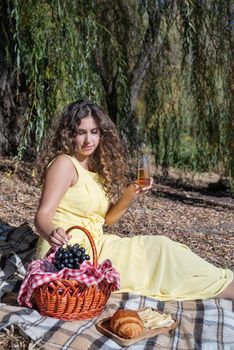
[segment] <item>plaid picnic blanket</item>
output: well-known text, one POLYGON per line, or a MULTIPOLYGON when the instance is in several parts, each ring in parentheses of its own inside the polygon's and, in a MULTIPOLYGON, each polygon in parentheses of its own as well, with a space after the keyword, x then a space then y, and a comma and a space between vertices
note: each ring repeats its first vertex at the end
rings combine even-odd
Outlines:
MULTIPOLYGON (((135 350, 218 350, 234 350, 234 302, 230 300, 220 299, 189 301, 180 302, 176 301, 163 302, 150 298, 132 294, 115 292, 111 294, 105 309, 99 317, 91 320, 69 322, 53 318, 41 316, 36 310, 9 304, 2 299, 0 306, 0 330, 16 325, 22 334, 30 338, 35 342, 42 345, 44 349, 53 350, 61 349, 66 350, 118 350, 122 347, 96 330, 95 323, 103 318, 111 316, 118 307, 136 309, 149 306, 170 314, 178 321, 178 327, 173 331, 144 340, 128 347, 128 349, 135 350)), ((17 291, 17 282, 34 256, 37 237, 32 230, 29 238, 30 227, 21 227, 17 228, 1 227, 0 252, 2 270, 0 272, 0 292, 4 295, 8 291, 17 291)))
POLYGON ((22 281, 26 273, 27 266, 33 259, 35 255, 36 249, 36 244, 38 239, 38 235, 36 235, 28 224, 25 224, 16 228, 8 225, 0 221, 0 302, 7 292, 18 292, 22 281))
POLYGON ((0 305, 0 329, 6 328, 13 324, 18 326, 22 334, 26 335, 31 338, 34 342, 39 342, 47 350, 55 350, 59 349, 68 350, 117 350, 122 348, 112 340, 98 332, 95 326, 96 321, 112 315, 118 307, 135 309, 146 306, 151 306, 171 315, 177 319, 179 323, 178 327, 174 330, 137 343, 128 347, 129 350, 194 350, 234 350, 234 315, 233 302, 229 300, 219 299, 179 302, 162 302, 149 298, 125 293, 123 294, 117 294, 113 293, 110 298, 103 313, 97 318, 90 320, 69 322, 47 317, 43 317, 35 310, 3 304, 0 305))

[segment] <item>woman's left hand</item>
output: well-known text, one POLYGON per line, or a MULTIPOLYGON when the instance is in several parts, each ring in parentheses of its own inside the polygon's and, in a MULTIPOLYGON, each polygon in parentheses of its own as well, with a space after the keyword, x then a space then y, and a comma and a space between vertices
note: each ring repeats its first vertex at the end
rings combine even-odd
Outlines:
POLYGON ((136 193, 138 194, 142 194, 146 193, 152 188, 153 184, 154 181, 152 177, 150 177, 150 185, 148 186, 142 187, 138 185, 137 181, 134 182, 135 188, 136 193))
POLYGON ((146 193, 152 188, 153 184, 153 178, 150 178, 150 184, 149 186, 141 187, 138 185, 137 181, 131 182, 127 187, 125 191, 115 204, 112 205, 106 215, 105 219, 105 223, 109 226, 110 226, 118 221, 124 214, 132 202, 138 195, 142 193, 146 193))

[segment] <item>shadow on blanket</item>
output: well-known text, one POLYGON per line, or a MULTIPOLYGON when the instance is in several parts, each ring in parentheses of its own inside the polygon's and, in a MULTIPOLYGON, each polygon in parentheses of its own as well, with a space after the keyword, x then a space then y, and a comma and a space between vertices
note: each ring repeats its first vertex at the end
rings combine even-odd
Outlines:
POLYGON ((127 349, 136 350, 170 349, 181 350, 234 350, 234 304, 232 300, 217 299, 190 301, 179 302, 175 301, 162 302, 151 298, 125 293, 112 293, 104 311, 99 317, 91 320, 66 322, 54 318, 42 317, 36 310, 20 307, 15 305, 7 299, 9 292, 16 295, 27 268, 28 263, 34 258, 36 244, 38 237, 27 224, 16 228, 4 224, 0 224, 0 256, 1 260, 0 283, 0 293, 2 297, 0 307, 0 330, 15 324, 23 335, 42 345, 44 349, 53 350, 57 349, 82 350, 114 350, 122 348, 112 340, 99 333, 94 326, 97 321, 112 315, 117 308, 128 308, 135 309, 146 306, 150 306, 166 313, 170 313, 178 322, 178 326, 174 331, 151 338, 132 345, 127 349))

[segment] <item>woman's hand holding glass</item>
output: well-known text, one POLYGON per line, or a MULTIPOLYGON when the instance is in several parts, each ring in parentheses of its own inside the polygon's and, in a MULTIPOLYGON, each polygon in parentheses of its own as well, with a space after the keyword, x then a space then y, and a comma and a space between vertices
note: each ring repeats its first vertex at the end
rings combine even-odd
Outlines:
POLYGON ((145 193, 152 188, 153 182, 153 178, 151 177, 150 176, 149 161, 147 155, 144 154, 140 156, 140 157, 138 160, 137 177, 137 181, 135 182, 136 186, 136 193, 145 193))
POLYGON ((146 193, 152 188, 153 184, 154 181, 152 177, 150 177, 149 180, 149 185, 147 186, 140 186, 138 182, 139 181, 135 181, 135 190, 137 194, 141 194, 142 192, 142 194, 146 193))

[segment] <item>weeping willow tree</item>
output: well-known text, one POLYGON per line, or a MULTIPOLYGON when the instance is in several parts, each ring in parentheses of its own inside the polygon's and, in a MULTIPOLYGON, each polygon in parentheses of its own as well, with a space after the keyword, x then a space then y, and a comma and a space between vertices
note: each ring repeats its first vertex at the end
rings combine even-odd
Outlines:
MULTIPOLYGON (((17 114, 21 114, 21 123, 17 135, 18 148, 17 154, 20 158, 28 152, 32 153, 38 151, 42 140, 56 112, 73 99, 91 98, 97 101, 101 98, 100 82, 94 68, 92 57, 92 52, 97 40, 96 34, 96 22, 91 15, 84 15, 78 1, 16 1, 1 1, 1 14, 4 25, 1 29, 2 48, 1 71, 7 76, 14 74, 14 81, 11 91, 2 91, 3 99, 3 110, 8 117, 12 110, 8 112, 7 105, 14 106, 17 114)), ((9 124, 4 132, 9 133, 9 124)))
POLYGON ((143 100, 148 101, 144 121, 145 129, 150 138, 157 156, 157 160, 166 168, 170 165, 175 165, 201 171, 208 170, 214 170, 233 179, 233 161, 234 157, 233 146, 234 139, 233 116, 233 61, 232 57, 233 21, 231 14, 231 2, 219 0, 215 4, 211 1, 176 1, 166 6, 162 22, 165 29, 160 53, 156 53, 154 62, 152 62, 150 80, 146 84, 143 100), (157 102, 158 107, 154 109, 157 102))
POLYGON ((75 99, 89 98, 105 106, 122 133, 127 137, 130 149, 136 148, 143 141, 152 147, 157 163, 163 166, 165 173, 169 166, 176 166, 200 171, 213 170, 234 179, 234 149, 233 100, 233 66, 232 53, 233 31, 232 5, 230 0, 207 1, 197 0, 155 1, 151 0, 109 1, 98 0, 80 1, 35 1, 6 0, 1 2, 1 21, 3 25, 0 30, 1 45, 0 68, 1 72, 0 91, 3 102, 2 115, 5 117, 0 142, 3 153, 14 153, 12 145, 17 146, 17 153, 20 157, 37 152, 53 118, 63 105, 75 99), (6 138, 13 133, 16 137, 7 145, 6 138))

